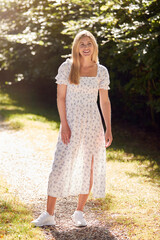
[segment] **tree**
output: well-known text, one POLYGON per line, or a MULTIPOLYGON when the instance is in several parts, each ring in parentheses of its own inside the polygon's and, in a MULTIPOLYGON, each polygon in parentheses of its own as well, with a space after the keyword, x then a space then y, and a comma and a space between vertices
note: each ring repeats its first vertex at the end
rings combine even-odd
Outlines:
POLYGON ((0 63, 1 69, 0 74, 1 78, 5 83, 9 74, 11 83, 21 80, 35 84, 43 89, 45 84, 46 89, 50 89, 51 84, 51 80, 56 73, 59 65, 62 61, 61 56, 65 58, 70 55, 71 44, 74 37, 77 32, 83 29, 87 29, 93 33, 97 39, 99 45, 100 55, 100 62, 108 67, 111 77, 111 83, 113 102, 113 110, 121 116, 135 120, 144 122, 150 113, 152 125, 155 125, 159 119, 160 105, 160 85, 159 74, 160 42, 159 15, 160 3, 156 0, 136 0, 132 1, 128 0, 112 0, 114 1, 96 0, 63 0, 59 1, 51 0, 28 0, 10 1, 2 0, 0 13, 1 21, 0 30, 1 38, 0 63))

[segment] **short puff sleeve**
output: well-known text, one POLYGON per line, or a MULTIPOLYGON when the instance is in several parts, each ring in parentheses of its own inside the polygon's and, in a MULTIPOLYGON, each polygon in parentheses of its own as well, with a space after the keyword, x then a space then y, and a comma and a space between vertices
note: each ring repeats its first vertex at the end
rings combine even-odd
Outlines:
POLYGON ((68 85, 69 79, 69 75, 70 71, 71 63, 69 59, 66 60, 66 61, 62 63, 58 69, 58 73, 55 78, 56 79, 56 83, 59 84, 63 84, 68 85))
POLYGON ((109 74, 107 68, 105 66, 101 65, 100 68, 99 83, 99 89, 103 89, 108 90, 111 88, 109 87, 110 81, 109 74))

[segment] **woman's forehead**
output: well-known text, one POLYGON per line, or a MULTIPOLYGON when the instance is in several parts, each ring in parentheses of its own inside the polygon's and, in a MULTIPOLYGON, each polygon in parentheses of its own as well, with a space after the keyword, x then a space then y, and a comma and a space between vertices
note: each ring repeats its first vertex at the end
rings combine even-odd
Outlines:
POLYGON ((91 42, 91 38, 87 36, 83 36, 80 40, 80 44, 82 42, 91 42))

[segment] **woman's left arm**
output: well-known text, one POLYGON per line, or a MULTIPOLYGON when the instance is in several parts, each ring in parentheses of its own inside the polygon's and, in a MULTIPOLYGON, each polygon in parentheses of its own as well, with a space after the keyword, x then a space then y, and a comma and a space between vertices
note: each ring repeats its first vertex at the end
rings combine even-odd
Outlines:
POLYGON ((100 105, 102 112, 106 127, 105 138, 105 146, 106 148, 110 146, 112 142, 113 138, 112 136, 111 125, 111 105, 110 100, 108 94, 108 90, 103 89, 99 89, 100 103, 100 105))

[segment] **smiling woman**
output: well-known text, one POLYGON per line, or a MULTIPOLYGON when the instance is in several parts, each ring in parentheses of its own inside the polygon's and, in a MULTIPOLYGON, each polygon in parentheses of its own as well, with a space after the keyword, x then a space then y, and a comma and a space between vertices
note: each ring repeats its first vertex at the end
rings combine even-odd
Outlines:
POLYGON ((73 42, 72 53, 72 60, 73 60, 69 76, 70 82, 75 84, 79 84, 80 75, 81 76, 96 76, 97 68, 96 63, 98 63, 98 46, 95 37, 89 32, 84 30, 84 31, 81 32, 77 34, 73 42), (88 61, 87 59, 91 59, 91 61, 88 61), (88 63, 86 65, 86 60, 87 60, 88 63))
POLYGON ((112 141, 111 122, 111 108, 108 93, 110 80, 107 68, 98 63, 98 47, 94 37, 89 31, 82 31, 76 35, 73 43, 72 52, 72 59, 68 59, 60 66, 56 77, 57 89, 57 104, 61 122, 57 145, 54 154, 52 170, 49 176, 48 187, 48 191, 47 212, 43 212, 33 223, 37 226, 50 225, 55 225, 55 219, 54 210, 57 197, 66 197, 72 195, 79 195, 77 208, 72 216, 73 223, 77 226, 86 226, 87 224, 83 214, 83 209, 90 193, 92 189, 94 198, 101 198, 105 197, 106 179, 106 151, 105 147, 109 147, 112 141), (104 131, 100 114, 97 103, 98 91, 100 96, 100 103, 106 127, 106 134, 104 131))
MULTIPOLYGON (((85 37, 81 38, 79 45, 79 53, 80 55, 85 57, 90 56, 92 56, 94 51, 94 46, 90 38, 91 37, 85 37)), ((90 77, 95 77, 97 74, 97 64, 98 63, 94 62, 90 64, 85 65, 83 61, 80 60, 80 76, 83 77, 83 76, 90 77)))

